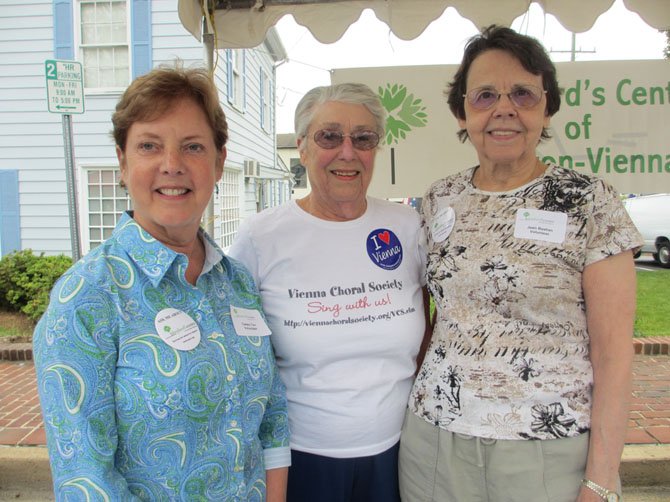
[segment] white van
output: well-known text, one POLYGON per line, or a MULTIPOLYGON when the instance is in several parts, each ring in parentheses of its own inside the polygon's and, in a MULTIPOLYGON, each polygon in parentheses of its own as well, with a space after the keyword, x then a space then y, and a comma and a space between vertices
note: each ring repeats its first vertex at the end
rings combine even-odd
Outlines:
POLYGON ((624 204, 631 218, 644 238, 644 245, 640 252, 651 252, 655 260, 665 268, 670 268, 670 194, 656 194, 636 197, 624 200, 624 204))

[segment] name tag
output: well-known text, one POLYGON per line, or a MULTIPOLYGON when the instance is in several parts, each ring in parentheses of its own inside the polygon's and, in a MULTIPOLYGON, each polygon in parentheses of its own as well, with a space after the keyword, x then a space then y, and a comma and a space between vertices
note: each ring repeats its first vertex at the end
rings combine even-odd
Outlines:
POLYGON ((520 238, 537 240, 556 243, 562 243, 565 238, 567 226, 567 214, 558 212, 554 212, 534 209, 521 208, 517 210, 514 232, 514 237, 520 238))
POLYGON ((167 308, 159 311, 155 319, 155 329, 162 340, 171 347, 177 350, 186 351, 194 349, 200 343, 201 335, 198 325, 188 314, 180 310, 172 308, 167 308))
POLYGON ((433 220, 432 221, 430 230, 432 238, 434 242, 442 242, 450 235, 455 223, 455 213, 453 207, 446 207, 438 210, 433 220))
POLYGON ((240 336, 267 336, 271 334, 271 331, 265 322, 258 310, 236 307, 231 305, 230 309, 231 317, 236 333, 240 336))

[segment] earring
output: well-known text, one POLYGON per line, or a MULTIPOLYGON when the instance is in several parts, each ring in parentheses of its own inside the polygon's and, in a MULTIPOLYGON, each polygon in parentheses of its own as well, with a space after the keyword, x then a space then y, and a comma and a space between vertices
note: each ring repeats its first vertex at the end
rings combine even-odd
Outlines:
POLYGON ((219 193, 219 187, 218 183, 215 183, 215 193, 218 197, 219 193))

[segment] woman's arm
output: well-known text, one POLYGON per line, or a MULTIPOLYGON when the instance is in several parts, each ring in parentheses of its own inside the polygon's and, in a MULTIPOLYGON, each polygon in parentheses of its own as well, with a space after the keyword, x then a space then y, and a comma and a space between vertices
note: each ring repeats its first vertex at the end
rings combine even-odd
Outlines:
POLYGON ((286 502, 286 494, 288 474, 288 467, 270 469, 266 470, 267 502, 286 502))
POLYGON ((112 500, 139 500, 129 492, 126 480, 116 469, 115 460, 117 441, 117 428, 114 392, 114 378, 117 356, 114 345, 105 337, 95 336, 92 330, 109 328, 110 324, 103 316, 107 310, 93 301, 72 305, 52 300, 51 305, 37 326, 34 335, 34 355, 38 386, 47 439, 56 500, 68 500, 72 497, 106 497, 112 500))
MULTIPOLYGON (((613 491, 617 489, 618 472, 625 439, 631 394, 633 349, 632 338, 635 309, 636 278, 632 252, 626 251, 599 261, 587 266, 583 273, 583 287, 590 344, 590 358, 593 369, 593 394, 590 439, 585 478, 613 491)), ((603 500, 590 489, 583 486, 577 499, 581 502, 603 500)))
POLYGON ((266 478, 267 502, 285 502, 288 476, 288 467, 290 463, 289 433, 286 391, 277 369, 275 360, 270 349, 269 354, 270 359, 272 384, 265 411, 260 428, 259 435, 264 451, 264 460, 266 468, 266 478))
POLYGON ((435 316, 434 314, 431 320, 430 311, 430 295, 426 286, 423 286, 422 290, 424 306, 425 328, 424 333, 418 354, 417 355, 415 376, 419 372, 432 338, 432 335, 435 322, 435 316))

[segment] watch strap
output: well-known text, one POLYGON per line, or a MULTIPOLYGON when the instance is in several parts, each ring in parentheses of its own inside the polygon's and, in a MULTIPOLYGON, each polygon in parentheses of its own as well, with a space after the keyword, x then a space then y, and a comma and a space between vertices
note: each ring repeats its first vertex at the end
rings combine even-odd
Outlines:
POLYGON ((582 485, 588 488, 600 496, 604 500, 608 501, 612 499, 607 497, 611 495, 616 495, 616 500, 619 500, 619 497, 617 493, 610 490, 588 479, 582 479, 582 485))

